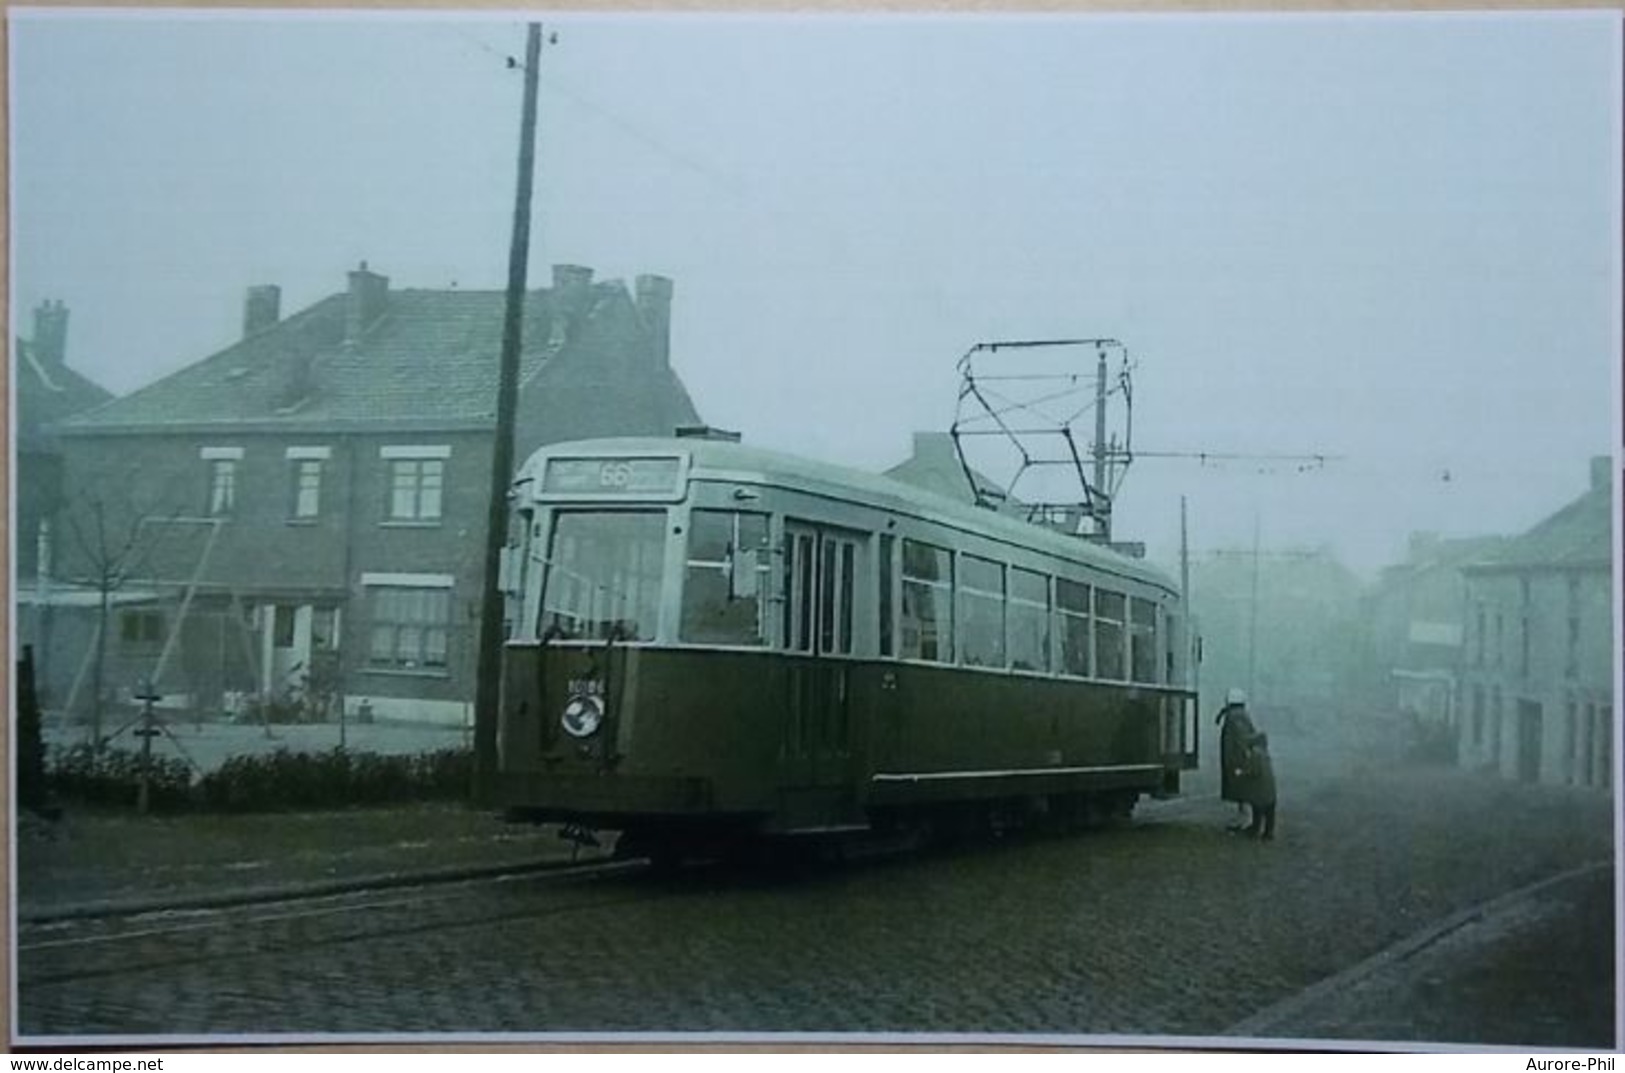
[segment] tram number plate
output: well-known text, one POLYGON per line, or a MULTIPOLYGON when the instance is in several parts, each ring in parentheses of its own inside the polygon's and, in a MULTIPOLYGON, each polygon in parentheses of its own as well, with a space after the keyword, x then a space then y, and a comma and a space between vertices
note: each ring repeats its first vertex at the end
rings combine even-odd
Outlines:
POLYGON ((582 679, 572 679, 568 681, 567 692, 573 696, 597 696, 602 697, 604 690, 602 681, 597 679, 586 678, 582 679))
POLYGON ((622 458, 592 459, 550 459, 544 472, 542 492, 550 494, 635 495, 672 492, 676 489, 679 473, 679 460, 675 458, 622 458))

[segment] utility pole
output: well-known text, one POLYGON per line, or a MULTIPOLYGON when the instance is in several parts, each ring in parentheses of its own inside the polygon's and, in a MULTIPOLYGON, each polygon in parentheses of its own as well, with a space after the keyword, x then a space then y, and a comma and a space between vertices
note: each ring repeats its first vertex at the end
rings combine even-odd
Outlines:
POLYGON ((1107 398, 1107 362, 1105 348, 1097 348, 1097 370, 1095 404, 1094 456, 1094 480, 1095 488, 1091 497, 1098 505, 1095 521, 1100 540, 1105 544, 1111 541, 1110 519, 1111 502, 1108 497, 1107 484, 1106 404, 1107 398))
POLYGON ((522 338, 523 305, 528 269, 537 90, 541 39, 541 24, 530 23, 527 30, 519 156, 500 362, 495 431, 492 456, 475 696, 475 768, 473 792, 476 801, 488 802, 494 789, 497 709, 500 695, 504 595, 500 587, 500 565, 508 536, 508 489, 512 478, 518 369, 522 338))
POLYGON ((1260 557, 1260 524, 1258 512, 1255 510, 1253 533, 1250 611, 1248 653, 1247 689, 1249 702, 1255 702, 1256 640, 1257 630, 1260 557))

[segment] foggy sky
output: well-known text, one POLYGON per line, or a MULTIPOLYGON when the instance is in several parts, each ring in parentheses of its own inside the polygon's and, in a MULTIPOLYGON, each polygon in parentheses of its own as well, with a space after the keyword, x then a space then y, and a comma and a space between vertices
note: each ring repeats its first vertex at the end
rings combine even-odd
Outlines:
MULTIPOLYGON (((1303 474, 1293 464, 1139 461, 1119 502, 1118 531, 1166 555, 1177 545, 1179 496, 1188 496, 1196 549, 1250 545, 1255 521, 1267 546, 1329 544, 1362 571, 1398 557, 1412 528, 1460 535, 1522 530, 1585 489, 1588 456, 1613 452, 1618 435, 1620 107, 1617 14, 1006 18, 559 17, 559 43, 544 50, 531 286, 547 285, 550 263, 592 265, 601 279, 656 272, 675 278, 673 361, 706 418, 759 444, 874 469, 903 459, 912 429, 945 429, 954 416, 957 358, 980 340, 1088 335, 1123 339, 1136 362, 1134 443, 1140 450, 1327 454, 1336 460, 1303 474)), ((285 316, 338 289, 361 259, 400 287, 500 288, 505 278, 521 83, 504 58, 523 54, 523 22, 513 17, 15 12, 12 25, 13 333, 29 334, 29 309, 48 297, 70 306, 69 363, 119 393, 207 356, 238 337, 245 287, 280 283, 285 316)))

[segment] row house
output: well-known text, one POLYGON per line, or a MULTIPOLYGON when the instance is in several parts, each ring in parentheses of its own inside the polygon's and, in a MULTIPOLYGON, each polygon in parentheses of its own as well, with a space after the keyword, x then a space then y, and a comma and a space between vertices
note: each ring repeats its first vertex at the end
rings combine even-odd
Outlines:
MULTIPOLYGON (((72 525, 60 549, 64 575, 91 583, 111 563, 121 590, 162 593, 163 604, 121 611, 106 629, 119 650, 112 685, 125 689, 152 677, 161 695, 206 717, 256 704, 302 705, 305 717, 333 717, 335 705, 365 715, 466 724, 471 718, 504 297, 502 292, 397 289, 363 262, 342 290, 284 319, 276 286, 248 290, 242 339, 218 353, 62 426, 72 525)), ((590 268, 555 266, 551 286, 525 295, 515 461, 546 443, 603 435, 666 435, 700 418, 669 360, 671 281, 640 275, 631 290, 621 281, 595 282, 590 268)), ((85 692, 58 680, 56 696, 85 692)))
POLYGON ((1524 781, 1608 789, 1612 784, 1614 628, 1612 461, 1607 458, 1593 459, 1588 492, 1526 532, 1464 567, 1465 617, 1460 692, 1465 709, 1458 733, 1458 754, 1463 765, 1524 781))

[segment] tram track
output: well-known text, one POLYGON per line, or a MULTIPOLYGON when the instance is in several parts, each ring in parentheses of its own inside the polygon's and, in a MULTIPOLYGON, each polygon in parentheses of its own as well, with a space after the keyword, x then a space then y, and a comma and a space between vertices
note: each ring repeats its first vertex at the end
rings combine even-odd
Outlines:
POLYGON ((467 927, 484 927, 595 910, 660 897, 660 890, 634 889, 612 896, 536 904, 466 919, 447 910, 461 905, 466 889, 529 881, 548 884, 588 883, 645 872, 649 863, 638 859, 500 869, 476 875, 389 876, 351 882, 341 891, 264 892, 254 900, 234 899, 229 904, 149 906, 120 915, 111 912, 19 927, 16 952, 19 982, 27 986, 58 985, 234 959, 283 956, 300 950, 395 938, 467 927))
MULTIPOLYGON (((665 883, 623 888, 611 896, 539 903, 528 900, 512 909, 471 918, 455 915, 471 889, 493 889, 510 884, 584 884, 620 877, 634 879, 652 868, 646 859, 579 862, 553 861, 527 865, 390 874, 288 888, 222 892, 134 903, 82 906, 20 919, 16 951, 20 982, 31 988, 207 964, 228 959, 279 957, 307 949, 330 948, 352 943, 400 939, 431 932, 509 925, 653 900, 672 892, 665 883)), ((1153 822, 1185 815, 1198 802, 1169 800, 1147 809, 1144 818, 1153 822)))

